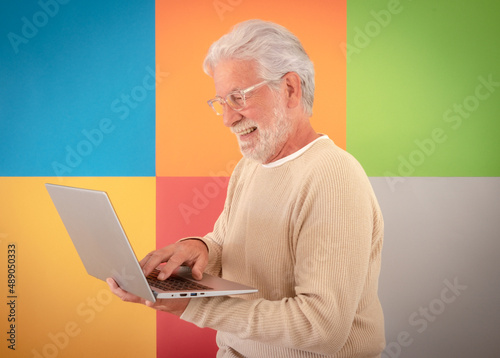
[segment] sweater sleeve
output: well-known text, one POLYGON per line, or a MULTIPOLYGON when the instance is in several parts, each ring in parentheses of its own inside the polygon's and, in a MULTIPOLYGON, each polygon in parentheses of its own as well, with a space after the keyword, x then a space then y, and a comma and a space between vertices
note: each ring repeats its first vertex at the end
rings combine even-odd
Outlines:
MULTIPOLYGON (((223 297, 192 299, 181 318, 202 327, 209 327, 222 332, 227 332, 241 339, 249 339, 262 343, 324 354, 334 354, 350 343, 350 335, 361 332, 354 325, 363 325, 362 312, 371 309, 371 305, 378 304, 376 293, 377 280, 380 263, 380 252, 374 254, 373 249, 381 246, 381 237, 374 237, 373 233, 379 231, 375 226, 381 224, 375 217, 373 195, 368 179, 360 166, 353 158, 346 154, 331 158, 323 165, 316 165, 304 182, 291 219, 294 223, 291 234, 293 238, 295 295, 275 301, 259 298, 250 300, 238 297, 223 297)), ((351 347, 353 353, 357 347, 351 347)))

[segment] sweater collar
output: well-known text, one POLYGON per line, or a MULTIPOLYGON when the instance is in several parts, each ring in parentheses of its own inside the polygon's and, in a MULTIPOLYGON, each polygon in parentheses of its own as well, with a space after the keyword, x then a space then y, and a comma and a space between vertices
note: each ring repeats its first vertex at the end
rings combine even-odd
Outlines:
POLYGON ((285 157, 270 163, 266 164, 260 164, 265 168, 273 168, 278 167, 290 161, 295 159, 304 153, 318 141, 324 139, 329 139, 328 135, 322 134, 318 137, 318 138, 308 144, 297 151, 285 157))

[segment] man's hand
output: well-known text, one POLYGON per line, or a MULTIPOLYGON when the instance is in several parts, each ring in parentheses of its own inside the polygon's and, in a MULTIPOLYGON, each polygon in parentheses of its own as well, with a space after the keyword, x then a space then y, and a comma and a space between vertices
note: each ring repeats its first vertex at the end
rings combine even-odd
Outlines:
POLYGON ((192 271, 192 275, 194 279, 200 280, 207 265, 208 261, 208 250, 206 245, 201 240, 193 239, 181 241, 152 252, 145 256, 140 262, 143 271, 146 276, 150 274, 160 264, 165 262, 158 277, 159 280, 163 280, 169 277, 179 266, 184 265, 191 267, 192 271))
MULTIPOLYGON (((182 265, 191 266, 193 278, 197 279, 201 279, 205 268, 208 262, 208 248, 201 240, 193 239, 181 241, 150 253, 140 261, 145 276, 149 275, 158 265, 165 262, 158 277, 159 280, 164 280, 170 276, 175 269, 182 265)), ((190 300, 189 298, 169 299, 159 299, 154 303, 137 296, 122 289, 118 285, 111 277, 106 280, 109 286, 111 291, 123 301, 143 304, 154 309, 171 313, 178 316, 182 315, 190 300)))
POLYGON ((189 298, 169 299, 159 299, 154 302, 148 301, 142 298, 121 289, 118 285, 111 277, 106 280, 109 286, 111 291, 123 301, 126 302, 140 303, 157 310, 168 312, 180 317, 184 311, 188 304, 190 300, 189 298))

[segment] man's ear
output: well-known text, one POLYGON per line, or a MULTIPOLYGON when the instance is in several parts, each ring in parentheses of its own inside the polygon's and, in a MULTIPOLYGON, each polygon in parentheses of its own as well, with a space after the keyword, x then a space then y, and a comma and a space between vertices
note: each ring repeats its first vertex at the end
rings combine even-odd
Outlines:
POLYGON ((286 92, 287 108, 294 108, 300 105, 301 101, 302 94, 301 85, 301 81, 299 75, 295 72, 289 72, 283 76, 284 81, 286 88, 286 92))

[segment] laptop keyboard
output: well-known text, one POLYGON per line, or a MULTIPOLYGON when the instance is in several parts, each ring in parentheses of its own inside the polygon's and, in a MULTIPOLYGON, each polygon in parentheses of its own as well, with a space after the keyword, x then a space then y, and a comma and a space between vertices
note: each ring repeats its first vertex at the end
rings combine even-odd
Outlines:
POLYGON ((184 278, 175 276, 171 276, 163 281, 156 279, 160 271, 155 269, 151 274, 146 277, 151 286, 158 288, 165 291, 177 291, 200 290, 211 290, 212 288, 184 278))

